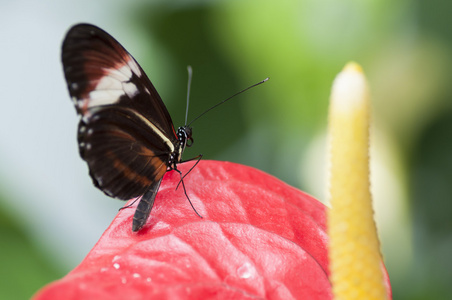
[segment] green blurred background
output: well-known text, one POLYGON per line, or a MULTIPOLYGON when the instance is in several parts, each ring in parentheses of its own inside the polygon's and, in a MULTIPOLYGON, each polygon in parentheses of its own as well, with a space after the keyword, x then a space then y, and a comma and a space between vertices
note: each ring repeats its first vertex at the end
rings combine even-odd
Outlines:
POLYGON ((194 69, 189 120, 210 106, 251 84, 270 76, 270 82, 241 95, 193 123, 195 145, 184 154, 185 159, 203 153, 206 159, 228 160, 256 167, 314 195, 322 202, 325 198, 325 138, 329 92, 334 77, 348 61, 353 60, 362 65, 370 83, 373 103, 372 154, 372 186, 383 253, 392 284, 394 299, 452 299, 452 87, 450 83, 452 66, 452 1, 391 0, 207 1, 49 1, 0 1, 0 29, 2 62, 0 97, 2 105, 0 127, 0 299, 26 299, 45 284, 62 277, 80 262, 102 233, 123 203, 109 199, 92 187, 85 164, 78 156, 75 136, 77 119, 66 89, 60 62, 60 46, 66 30, 75 23, 88 22, 98 25, 116 37, 138 60, 159 91, 177 127, 184 122, 186 87, 186 66, 190 64, 194 69))

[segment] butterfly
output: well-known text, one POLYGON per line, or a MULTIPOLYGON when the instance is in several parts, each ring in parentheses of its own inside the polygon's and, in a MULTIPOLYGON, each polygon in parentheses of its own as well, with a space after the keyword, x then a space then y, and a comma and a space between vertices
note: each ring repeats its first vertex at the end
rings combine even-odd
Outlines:
POLYGON ((140 66, 121 44, 105 31, 93 25, 87 24, 77 24, 68 31, 62 44, 62 58, 63 68, 69 92, 77 112, 81 116, 78 128, 78 143, 80 156, 87 162, 90 175, 95 186, 111 197, 126 200, 141 197, 133 218, 132 231, 139 231, 147 221, 164 174, 170 170, 176 170, 184 149, 191 146, 193 142, 191 127, 185 125, 175 130, 171 117, 157 91, 140 66))
MULTIPOLYGON (((175 130, 172 120, 159 94, 141 67, 122 45, 105 31, 91 24, 77 24, 68 30, 62 45, 62 57, 63 69, 69 92, 77 112, 81 116, 78 128, 78 142, 80 156, 87 162, 90 175, 95 186, 111 197, 123 200, 138 198, 139 202, 133 217, 132 231, 139 231, 145 224, 149 216, 165 172, 173 170, 179 172, 186 197, 196 214, 201 217, 196 211, 185 190, 182 173, 177 169, 177 164, 182 162, 182 152, 193 144, 192 131, 190 124, 206 113, 237 95, 268 80, 267 78, 246 88, 211 107, 187 124, 175 130)), ((202 155, 184 161, 200 160, 202 155)))

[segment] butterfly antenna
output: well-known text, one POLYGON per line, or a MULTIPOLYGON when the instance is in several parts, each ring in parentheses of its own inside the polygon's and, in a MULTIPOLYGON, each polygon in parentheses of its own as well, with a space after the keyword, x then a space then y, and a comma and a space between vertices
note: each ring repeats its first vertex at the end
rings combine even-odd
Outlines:
POLYGON ((187 98, 186 111, 185 120, 185 124, 187 124, 188 115, 189 103, 190 92, 191 86, 192 77, 193 71, 192 73, 192 68, 189 64, 187 67, 188 75, 187 93, 187 98))
POLYGON ((229 100, 242 93, 248 90, 265 82, 269 80, 268 76, 267 78, 246 88, 238 92, 226 99, 222 101, 211 107, 205 111, 197 117, 190 122, 187 126, 189 126, 195 121, 208 112, 213 109, 229 100))

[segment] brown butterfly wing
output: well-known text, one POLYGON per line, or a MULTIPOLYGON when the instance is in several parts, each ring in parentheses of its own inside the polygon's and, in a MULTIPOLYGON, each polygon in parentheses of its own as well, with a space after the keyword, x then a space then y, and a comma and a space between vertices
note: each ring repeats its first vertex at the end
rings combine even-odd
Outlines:
POLYGON ((169 156, 174 149, 177 138, 171 118, 159 95, 142 69, 131 55, 110 35, 96 26, 85 24, 79 24, 70 29, 63 43, 62 56, 64 71, 70 93, 77 111, 81 116, 78 133, 79 148, 81 156, 88 164, 91 176, 95 185, 109 196, 125 200, 144 195, 157 182, 161 180, 167 169, 169 156))

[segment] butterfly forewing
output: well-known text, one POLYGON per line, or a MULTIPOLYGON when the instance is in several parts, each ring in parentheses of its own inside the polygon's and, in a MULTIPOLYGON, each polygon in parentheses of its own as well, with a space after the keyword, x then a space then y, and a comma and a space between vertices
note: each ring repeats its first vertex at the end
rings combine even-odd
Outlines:
POLYGON ((139 112, 166 134, 175 136, 175 132, 171 118, 158 93, 142 69, 132 56, 110 35, 98 27, 88 24, 80 24, 71 28, 67 34, 62 47, 62 58, 65 75, 69 90, 78 112, 85 118, 90 117, 97 108, 107 105, 117 105, 132 108, 139 112))
POLYGON ((77 111, 81 116, 78 133, 79 150, 82 157, 88 164, 94 184, 108 195, 125 200, 142 195, 148 191, 151 186, 155 187, 167 170, 169 156, 174 149, 177 138, 171 118, 156 90, 142 69, 129 53, 111 36, 97 27, 87 24, 80 24, 71 28, 63 42, 62 55, 64 71, 70 93, 77 111))

